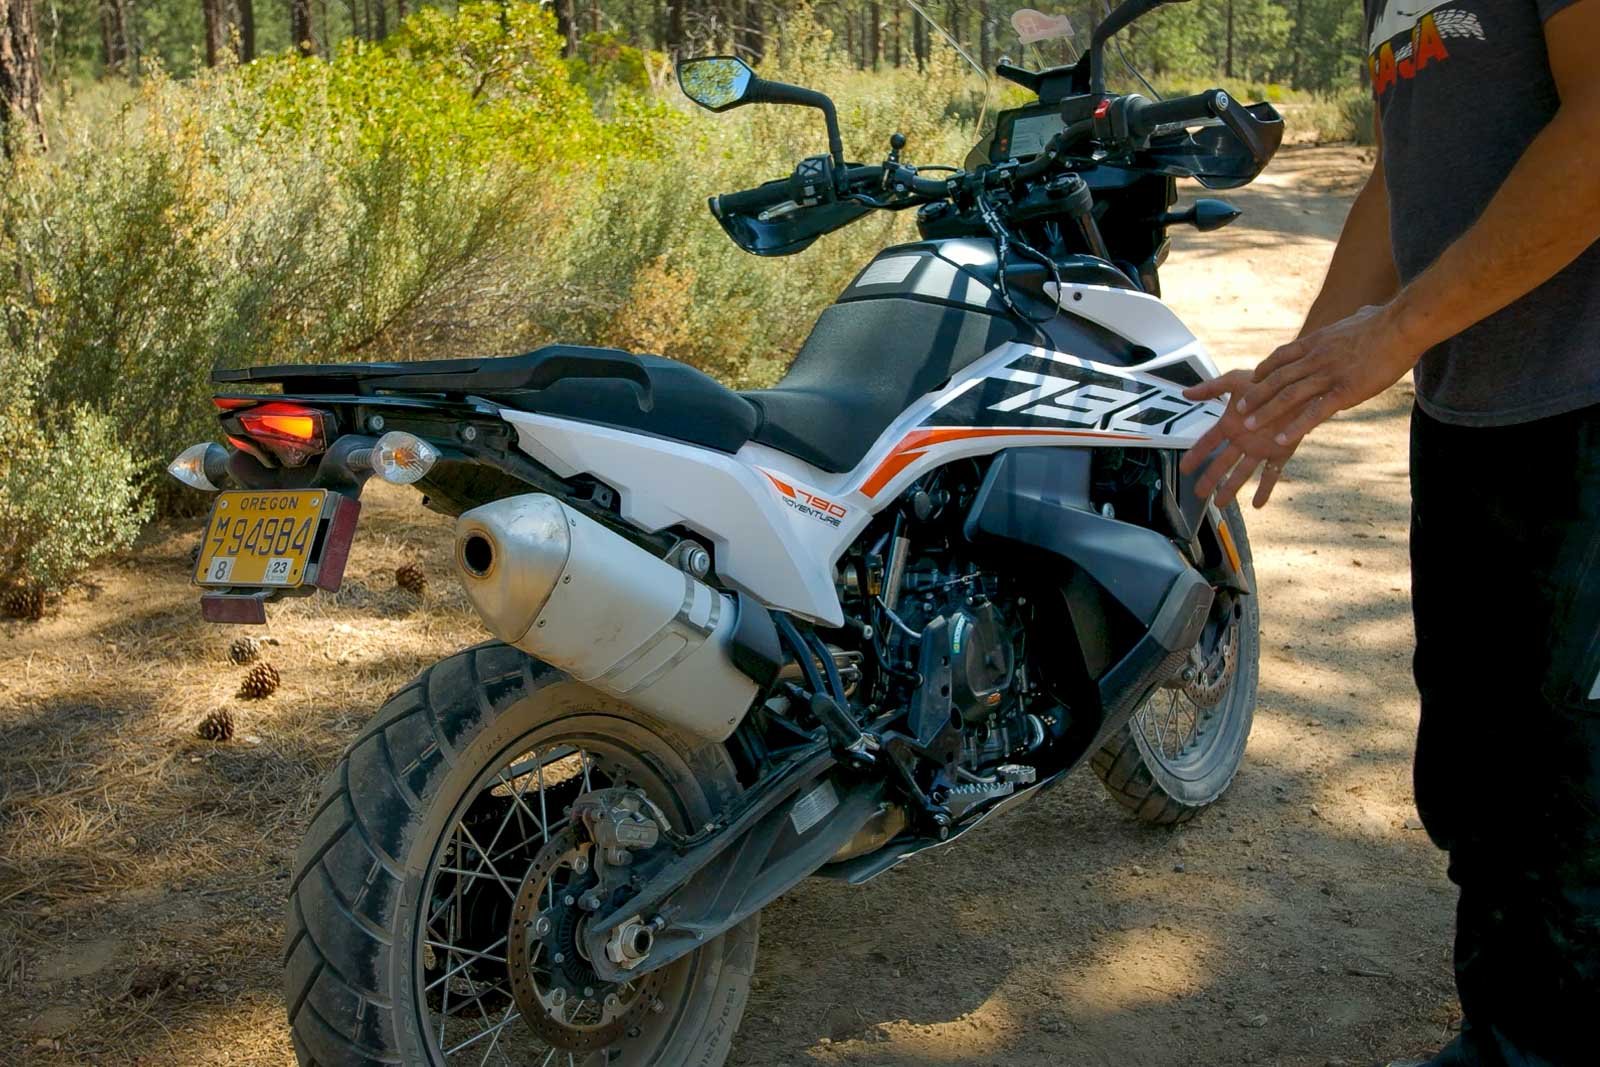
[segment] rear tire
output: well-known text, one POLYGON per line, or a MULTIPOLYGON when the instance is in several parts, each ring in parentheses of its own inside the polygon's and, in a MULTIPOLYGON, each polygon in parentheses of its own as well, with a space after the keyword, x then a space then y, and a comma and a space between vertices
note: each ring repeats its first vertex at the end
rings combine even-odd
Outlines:
MULTIPOLYGON (((1180 744, 1169 744, 1161 725, 1150 722, 1176 691, 1166 687, 1156 689, 1130 721, 1095 754, 1090 763, 1112 797, 1141 820, 1156 825, 1175 825, 1188 821, 1215 802, 1231 784, 1241 764, 1253 721, 1259 673, 1259 608, 1256 594, 1237 598, 1238 651, 1232 681, 1212 708, 1197 708, 1192 730, 1180 744)), ((1250 589, 1256 589, 1251 552, 1242 516, 1236 504, 1223 512, 1235 539, 1250 589)))
MULTIPOLYGON (((544 775, 577 758, 584 783, 612 766, 687 825, 703 824, 739 791, 724 748, 692 741, 508 646, 491 642, 441 661, 391 698, 333 768, 297 857, 288 908, 285 992, 295 1051, 302 1066, 341 1067, 375 1063, 428 1064, 522 1062, 536 1038, 520 1019, 508 985, 500 997, 492 944, 461 950, 454 932, 437 944, 443 908, 467 910, 463 897, 482 892, 481 915, 496 911, 502 881, 518 877, 511 866, 559 829, 554 813, 541 825, 526 806, 533 827, 519 843, 499 850, 496 843, 511 823, 507 813, 484 853, 470 853, 459 844, 488 804, 517 805, 538 767, 540 811, 547 791, 544 775), (438 1039, 448 1026, 477 1024, 471 1011, 449 1012, 450 991, 464 981, 473 1007, 485 1012, 483 1040, 447 1058, 456 1036, 438 1039)), ((759 917, 753 917, 685 959, 662 968, 657 1008, 631 1026, 627 1040, 581 1052, 558 1049, 544 1063, 566 1067, 719 1067, 725 1060, 748 996, 757 948, 759 917)), ((569 767, 562 783, 550 787, 553 808, 559 810, 558 788, 581 789, 569 767)), ((484 939, 507 929, 497 914, 483 923, 484 939)))

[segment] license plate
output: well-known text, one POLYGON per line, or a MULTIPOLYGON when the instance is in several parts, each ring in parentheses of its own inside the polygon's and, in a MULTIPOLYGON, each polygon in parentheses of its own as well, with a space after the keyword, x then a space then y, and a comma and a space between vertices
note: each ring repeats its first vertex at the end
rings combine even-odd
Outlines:
MULTIPOLYGON (((323 585, 317 571, 331 541, 330 528, 339 527, 345 548, 352 533, 357 502, 323 489, 298 490, 226 491, 217 495, 195 572, 195 583, 207 587, 292 588, 307 584, 323 585)), ((341 551, 337 569, 342 572, 344 555, 341 551)), ((333 579, 333 587, 337 587, 337 575, 323 575, 333 579)))

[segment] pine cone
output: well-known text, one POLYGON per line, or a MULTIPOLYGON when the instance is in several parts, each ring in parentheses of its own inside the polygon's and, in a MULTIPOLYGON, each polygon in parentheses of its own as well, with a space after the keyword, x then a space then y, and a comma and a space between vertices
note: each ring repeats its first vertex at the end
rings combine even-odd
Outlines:
POLYGON ((13 618, 37 621, 43 617, 46 604, 46 596, 43 587, 35 584, 28 583, 11 587, 0 599, 0 613, 13 618))
POLYGON ((262 699, 271 695, 278 689, 281 679, 278 670, 269 663, 263 662, 251 668, 240 687, 239 696, 245 699, 262 699))
POLYGON ((245 636, 234 640, 229 647, 228 656, 231 662, 238 665, 246 665, 254 662, 260 658, 260 640, 250 636, 245 636))
POLYGON ((395 576, 396 585, 401 589, 419 596, 424 593, 427 583, 427 578, 421 566, 415 562, 408 562, 396 569, 395 576))
POLYGON ((231 740, 235 731, 235 723, 231 712, 225 708, 219 708, 208 713, 196 727, 196 735, 205 741, 224 742, 231 740))

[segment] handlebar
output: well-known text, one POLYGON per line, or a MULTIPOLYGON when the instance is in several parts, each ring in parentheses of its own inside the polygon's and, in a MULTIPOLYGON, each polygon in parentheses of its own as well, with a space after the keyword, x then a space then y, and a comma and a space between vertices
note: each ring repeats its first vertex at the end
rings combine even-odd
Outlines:
POLYGON ((752 189, 718 195, 711 198, 710 205, 713 212, 719 218, 729 214, 755 215, 792 199, 790 179, 777 179, 752 189))
POLYGON ((1196 122, 1219 117, 1234 105, 1230 96, 1220 88, 1198 94, 1155 102, 1136 96, 1126 98, 1128 131, 1135 137, 1142 139, 1161 126, 1177 123, 1196 122))

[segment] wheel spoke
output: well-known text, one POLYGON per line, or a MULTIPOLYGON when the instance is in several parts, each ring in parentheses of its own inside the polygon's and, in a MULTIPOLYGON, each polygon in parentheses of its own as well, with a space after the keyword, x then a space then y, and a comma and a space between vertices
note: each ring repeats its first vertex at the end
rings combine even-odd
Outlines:
POLYGON ((481 952, 446 943, 429 940, 424 943, 431 947, 441 949, 449 954, 469 957, 424 988, 424 992, 430 991, 473 962, 481 960, 505 965, 506 958, 490 955, 494 949, 507 942, 507 938, 503 937, 481 952))
POLYGON ((492 1024, 491 1028, 482 1030, 456 1045, 444 1051, 443 1056, 450 1057, 482 1040, 500 1032, 506 1027, 520 1018, 520 1014, 513 1003, 508 1009, 506 1016, 498 1024, 492 1024))

